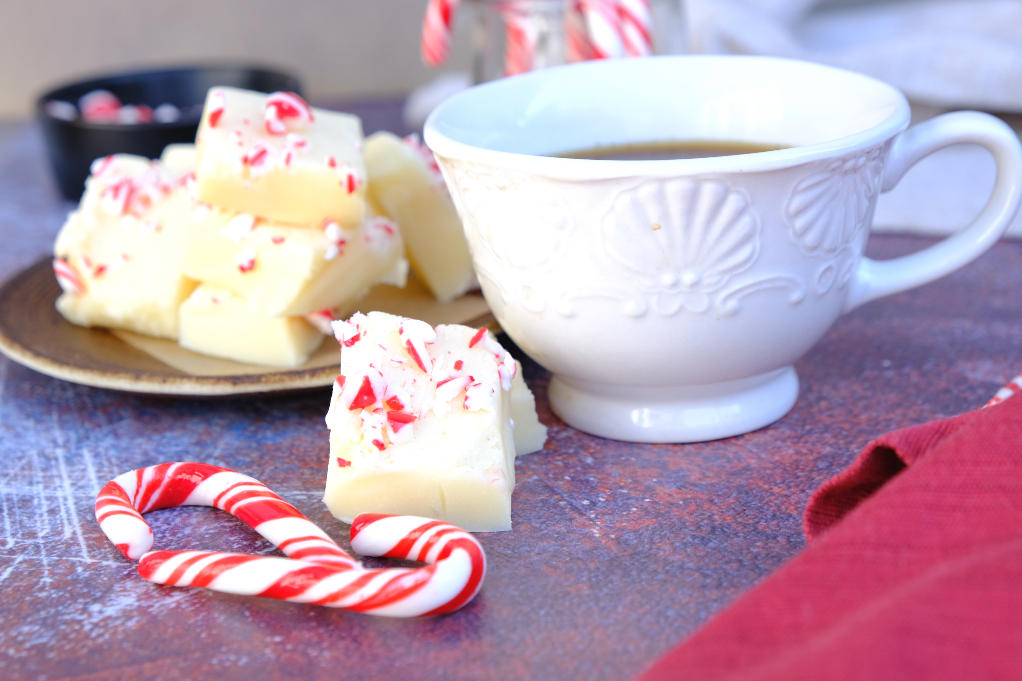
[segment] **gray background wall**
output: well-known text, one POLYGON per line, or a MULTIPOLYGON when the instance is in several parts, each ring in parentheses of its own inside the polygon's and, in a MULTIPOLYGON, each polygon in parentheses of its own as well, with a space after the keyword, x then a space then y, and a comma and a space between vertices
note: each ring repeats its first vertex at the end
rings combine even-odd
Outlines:
MULTIPOLYGON (((34 99, 43 90, 68 81, 112 71, 220 59, 248 60, 278 66, 301 76, 310 100, 336 100, 356 97, 402 95, 437 74, 422 64, 419 54, 419 34, 427 0, 176 0, 172 2, 114 0, 0 0, 0 120, 29 117, 34 99)), ((460 11, 451 68, 467 68, 469 11, 460 11)))

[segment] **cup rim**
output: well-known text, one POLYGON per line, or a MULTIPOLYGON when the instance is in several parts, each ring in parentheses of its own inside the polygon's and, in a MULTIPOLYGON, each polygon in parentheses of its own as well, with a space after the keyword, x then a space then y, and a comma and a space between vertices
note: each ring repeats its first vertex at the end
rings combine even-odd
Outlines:
POLYGON ((907 128, 910 120, 910 107, 903 93, 894 86, 867 75, 814 62, 776 57, 740 55, 668 55, 625 60, 600 60, 563 65, 484 83, 457 94, 440 104, 428 117, 424 127, 424 141, 433 152, 441 157, 487 163, 494 166, 532 172, 549 177, 577 180, 641 176, 671 176, 697 174, 705 172, 758 172, 790 167, 859 151, 886 141, 907 128), (567 158, 494 150, 457 140, 441 131, 440 127, 445 116, 457 108, 468 95, 483 89, 499 91, 511 83, 520 84, 522 79, 542 80, 566 69, 604 69, 625 61, 638 67, 648 59, 717 62, 731 61, 766 62, 834 72, 860 79, 887 91, 895 104, 894 111, 882 121, 858 132, 822 142, 768 151, 708 158, 628 161, 567 158))

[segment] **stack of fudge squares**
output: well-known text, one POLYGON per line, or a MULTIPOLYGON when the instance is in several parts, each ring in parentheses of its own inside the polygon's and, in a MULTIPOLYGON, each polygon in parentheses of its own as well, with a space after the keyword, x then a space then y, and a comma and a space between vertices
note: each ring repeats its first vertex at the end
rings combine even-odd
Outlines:
MULTIPOLYGON (((267 366, 290 367, 301 365, 329 331, 329 320, 352 311, 357 300, 377 283, 403 286, 408 269, 401 232, 393 222, 368 204, 361 124, 357 116, 314 109, 292 93, 264 94, 220 86, 209 91, 195 145, 172 145, 158 162, 124 154, 96 160, 79 208, 71 213, 56 242, 54 268, 63 292, 56 306, 69 321, 86 326, 104 326, 177 340, 182 347, 208 355, 267 366)), ((469 286, 447 287, 450 298, 462 294, 469 286)))
POLYGON ((214 88, 208 95, 196 142, 196 212, 189 225, 184 263, 184 276, 201 283, 181 307, 179 343, 188 350, 224 357, 240 345, 230 334, 246 328, 248 337, 277 339, 270 353, 284 353, 271 362, 269 357, 247 357, 247 361, 282 365, 290 356, 299 364, 321 340, 321 332, 310 323, 317 315, 332 318, 378 282, 404 286, 408 268, 401 235, 394 223, 367 210, 361 122, 355 116, 309 108, 299 97, 289 93, 266 95, 229 88, 214 88))
POLYGON ((63 290, 56 307, 72 323, 126 330, 175 340, 186 349, 212 356, 267 366, 301 366, 328 334, 341 345, 341 365, 326 420, 331 433, 325 502, 334 515, 349 522, 361 512, 421 515, 452 522, 470 531, 510 530, 515 456, 541 450, 547 435, 519 366, 485 329, 428 323, 375 311, 353 314, 362 295, 379 282, 403 287, 410 266, 441 303, 453 300, 477 285, 470 255, 458 216, 432 155, 417 139, 378 133, 363 141, 360 121, 353 116, 314 109, 292 93, 263 94, 219 86, 209 91, 195 145, 170 145, 157 162, 125 154, 96 160, 79 207, 70 214, 56 241, 54 271, 63 290))

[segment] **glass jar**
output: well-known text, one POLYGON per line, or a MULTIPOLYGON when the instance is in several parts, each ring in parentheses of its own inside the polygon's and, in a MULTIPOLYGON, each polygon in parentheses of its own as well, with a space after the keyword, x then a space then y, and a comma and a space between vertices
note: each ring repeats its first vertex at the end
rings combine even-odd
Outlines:
MULTIPOLYGON (((506 76, 593 57, 585 46, 586 26, 578 0, 468 0, 467 4, 472 12, 472 77, 476 84, 506 76)), ((674 54, 684 52, 685 39, 683 29, 681 0, 650 0, 652 52, 656 54, 674 54)))
POLYGON ((504 76, 566 63, 565 18, 567 1, 563 0, 469 0, 474 13, 472 28, 472 79, 477 84, 504 76))

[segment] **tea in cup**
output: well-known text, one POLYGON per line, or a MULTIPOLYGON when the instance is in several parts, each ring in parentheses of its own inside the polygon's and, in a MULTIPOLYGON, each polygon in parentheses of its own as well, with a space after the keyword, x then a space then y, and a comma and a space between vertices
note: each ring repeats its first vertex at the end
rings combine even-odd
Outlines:
POLYGON ((813 63, 764 57, 681 56, 590 62, 549 69, 473 87, 440 105, 426 122, 425 141, 434 152, 464 224, 483 293, 503 329, 530 356, 553 373, 549 394, 552 408, 568 425, 599 436, 635 442, 690 442, 721 438, 758 429, 784 416, 796 402, 799 381, 792 365, 826 333, 838 316, 870 300, 929 282, 967 264, 991 246, 1012 221, 1022 198, 1022 148, 1010 128, 992 116, 975 112, 949 113, 908 129, 910 107, 898 89, 870 77, 813 63), (998 169, 994 192, 981 214, 958 233, 918 253, 882 262, 862 257, 879 194, 892 188, 913 164, 942 147, 961 143, 980 144, 992 153, 998 169), (622 153, 638 149, 661 154, 652 160, 620 160, 622 153), (690 156, 663 158, 673 150, 690 156))

